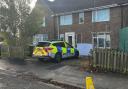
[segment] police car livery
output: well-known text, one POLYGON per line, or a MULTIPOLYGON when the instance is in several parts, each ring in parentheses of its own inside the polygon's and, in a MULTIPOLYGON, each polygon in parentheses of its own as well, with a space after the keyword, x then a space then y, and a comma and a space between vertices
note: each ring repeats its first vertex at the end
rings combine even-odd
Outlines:
POLYGON ((45 60, 49 59, 53 59, 57 62, 59 62, 63 59, 61 58, 74 57, 78 58, 79 56, 79 51, 75 48, 66 42, 62 41, 50 41, 52 42, 48 41, 44 41, 46 42, 39 42, 36 46, 33 51, 33 57, 35 57, 39 59, 40 60, 44 59, 45 60))

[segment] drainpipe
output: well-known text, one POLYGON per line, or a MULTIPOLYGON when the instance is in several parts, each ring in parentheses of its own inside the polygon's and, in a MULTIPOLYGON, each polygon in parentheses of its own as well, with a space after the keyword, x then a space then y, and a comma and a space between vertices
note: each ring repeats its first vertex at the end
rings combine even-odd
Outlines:
POLYGON ((124 21, 123 14, 124 16, 123 12, 123 8, 122 4, 120 4, 121 10, 121 30, 124 26, 123 21, 124 21))
POLYGON ((59 21, 59 16, 57 16, 57 37, 59 41, 60 37, 60 29, 59 24, 60 26, 59 21))

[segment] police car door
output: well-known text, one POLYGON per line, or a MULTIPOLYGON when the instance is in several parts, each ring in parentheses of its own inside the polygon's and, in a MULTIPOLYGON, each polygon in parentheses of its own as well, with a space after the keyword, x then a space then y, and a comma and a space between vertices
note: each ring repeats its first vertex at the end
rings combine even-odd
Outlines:
POLYGON ((57 42, 59 43, 55 43, 57 48, 58 52, 62 53, 62 58, 65 58, 66 56, 67 50, 64 42, 57 42))
POLYGON ((71 57, 74 56, 74 50, 73 46, 69 45, 71 44, 66 43, 67 51, 67 57, 71 57))

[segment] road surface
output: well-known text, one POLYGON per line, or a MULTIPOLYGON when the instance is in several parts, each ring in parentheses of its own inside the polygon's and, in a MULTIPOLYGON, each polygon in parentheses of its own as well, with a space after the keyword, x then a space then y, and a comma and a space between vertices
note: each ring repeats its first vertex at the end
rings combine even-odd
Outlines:
POLYGON ((30 76, 26 79, 20 76, 20 78, 16 73, 8 71, 0 70, 0 89, 62 89, 62 88, 49 84, 44 83, 40 81, 34 80, 31 78, 33 76, 30 76))

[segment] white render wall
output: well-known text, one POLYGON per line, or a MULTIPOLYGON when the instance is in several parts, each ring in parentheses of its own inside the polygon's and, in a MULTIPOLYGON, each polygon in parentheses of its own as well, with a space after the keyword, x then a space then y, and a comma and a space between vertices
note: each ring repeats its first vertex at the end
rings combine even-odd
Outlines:
POLYGON ((93 50, 93 45, 92 44, 82 43, 78 43, 77 46, 78 51, 79 49, 80 55, 81 56, 86 56, 90 55, 90 52, 92 48, 93 50))

